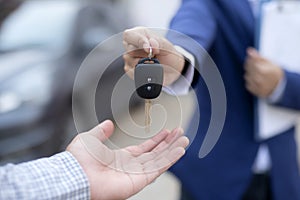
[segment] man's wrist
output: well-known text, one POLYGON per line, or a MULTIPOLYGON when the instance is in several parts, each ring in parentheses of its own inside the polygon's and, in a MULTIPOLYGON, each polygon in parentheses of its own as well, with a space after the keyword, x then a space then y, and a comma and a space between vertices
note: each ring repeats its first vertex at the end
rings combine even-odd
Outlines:
POLYGON ((164 91, 172 95, 183 95, 188 94, 189 91, 194 77, 194 71, 195 59, 193 55, 181 47, 177 46, 174 46, 177 51, 183 55, 184 59, 184 64, 183 68, 181 72, 181 75, 173 84, 166 87, 164 87, 164 91))
POLYGON ((70 152, 66 151, 61 153, 60 153, 50 157, 50 162, 51 162, 56 165, 60 165, 60 168, 59 173, 63 174, 62 179, 61 177, 62 182, 68 189, 66 190, 68 194, 65 194, 66 199, 84 199, 82 198, 90 199, 91 196, 90 191, 90 187, 88 179, 83 169, 77 160, 70 152))
POLYGON ((282 77, 279 81, 277 85, 270 95, 269 95, 267 99, 268 99, 268 102, 273 103, 277 103, 281 98, 283 94, 286 87, 287 82, 286 77, 284 70, 283 69, 283 73, 282 77))

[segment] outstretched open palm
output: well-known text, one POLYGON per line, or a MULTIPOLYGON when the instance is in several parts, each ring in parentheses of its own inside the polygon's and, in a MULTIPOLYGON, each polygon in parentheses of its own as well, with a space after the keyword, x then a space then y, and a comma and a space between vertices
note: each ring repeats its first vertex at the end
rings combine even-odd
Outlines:
POLYGON ((137 146, 131 146, 126 148, 115 150, 110 149, 102 143, 113 133, 114 127, 111 121, 105 121, 90 131, 80 134, 74 139, 67 149, 70 152, 74 155, 86 173, 90 184, 92 199, 125 199, 140 191, 164 172, 181 157, 185 154, 185 148, 188 144, 188 139, 183 136, 182 128, 175 129, 171 132, 164 130, 152 138, 137 146))

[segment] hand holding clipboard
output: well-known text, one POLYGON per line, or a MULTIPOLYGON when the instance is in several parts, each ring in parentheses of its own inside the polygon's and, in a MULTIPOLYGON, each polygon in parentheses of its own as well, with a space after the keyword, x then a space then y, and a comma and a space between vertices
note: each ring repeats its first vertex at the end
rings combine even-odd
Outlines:
MULTIPOLYGON (((300 1, 296 1, 286 0, 282 1, 276 0, 278 1, 272 1, 262 4, 259 30, 258 47, 261 55, 287 70, 293 72, 300 73, 300 1)), ((297 112, 290 110, 273 106, 269 104, 263 99, 259 99, 258 105, 259 127, 257 138, 260 140, 267 139, 281 133, 296 124, 297 119, 299 115, 297 112)))

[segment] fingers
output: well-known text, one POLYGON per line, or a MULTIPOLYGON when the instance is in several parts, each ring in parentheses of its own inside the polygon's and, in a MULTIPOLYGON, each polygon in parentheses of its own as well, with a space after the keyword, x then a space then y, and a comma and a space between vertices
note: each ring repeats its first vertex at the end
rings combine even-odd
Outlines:
POLYGON ((247 54, 248 56, 245 63, 245 73, 244 77, 246 86, 246 89, 254 95, 259 96, 257 97, 265 98, 269 96, 274 90, 281 79, 282 79, 283 75, 282 69, 271 61, 259 55, 258 51, 252 48, 248 48, 247 50, 247 54))
MULTIPOLYGON (((149 40, 147 36, 148 36, 146 29, 139 27, 137 28, 129 29, 124 31, 123 36, 123 40, 125 44, 125 48, 127 43, 127 45, 132 45, 136 49, 144 49, 146 50, 149 46, 150 45, 149 40)), ((128 47, 130 46, 126 46, 128 47)))
POLYGON ((160 37, 158 36, 153 32, 146 28, 142 27, 135 27, 137 28, 128 29, 124 31, 123 36, 123 42, 124 46, 128 53, 129 52, 134 52, 132 56, 139 57, 145 57, 145 54, 148 54, 151 46, 153 49, 153 53, 158 55, 160 46, 159 43, 160 37), (134 50, 139 50, 137 51, 134 50))
POLYGON ((104 141, 111 136, 114 130, 114 126, 111 120, 106 120, 95 127, 89 131, 78 135, 82 144, 90 155, 97 160, 103 164, 108 165, 112 163, 114 159, 114 153, 102 143, 104 141))
MULTIPOLYGON (((186 149, 185 148, 188 146, 189 142, 188 138, 184 136, 180 136, 182 137, 177 138, 174 142, 169 144, 164 147, 161 147, 160 150, 153 151, 146 153, 144 153, 137 158, 137 160, 140 162, 138 163, 144 164, 154 160, 158 160, 164 157, 168 157, 169 152, 179 147, 186 149)), ((165 163, 168 165, 171 163, 173 163, 173 161, 165 163)), ((161 168, 160 166, 159 170, 161 168)))
POLYGON ((256 95, 260 89, 258 85, 251 77, 247 76, 245 76, 245 80, 246 82, 245 86, 247 90, 253 94, 255 94, 256 95))
POLYGON ((126 65, 131 67, 128 69, 134 69, 135 66, 138 62, 140 58, 135 58, 129 55, 129 54, 125 54, 124 53, 123 58, 125 62, 125 66, 126 65))
POLYGON ((138 156, 144 153, 150 152, 152 150, 164 141, 170 134, 169 134, 170 132, 166 130, 163 130, 152 138, 148 140, 137 146, 135 146, 127 147, 126 150, 130 152, 135 156, 138 156))
POLYGON ((94 136, 99 140, 102 142, 103 142, 111 136, 114 130, 114 125, 111 120, 106 120, 104 121, 89 131, 82 134, 94 135, 92 136, 94 136))
POLYGON ((185 154, 185 149, 189 142, 187 138, 183 136, 183 131, 180 127, 170 132, 165 130, 161 132, 150 140, 148 140, 139 146, 129 147, 130 152, 137 152, 142 153, 138 156, 129 161, 129 164, 124 167, 130 175, 133 185, 133 191, 139 191, 154 180, 168 169, 185 154))
POLYGON ((253 64, 249 61, 248 60, 245 66, 245 73, 244 78, 245 82, 245 86, 248 91, 254 95, 257 95, 258 91, 260 90, 259 85, 259 84, 261 81, 261 76, 257 70, 255 64, 253 64))
MULTIPOLYGON (((143 173, 145 172, 143 167, 144 163, 148 163, 152 161, 158 160, 158 156, 160 158, 168 154, 168 152, 177 147, 185 148, 188 143, 186 137, 177 138, 183 133, 174 133, 176 132, 171 133, 167 130, 163 130, 155 136, 148 140, 137 146, 131 146, 126 148, 122 150, 117 151, 115 156, 117 164, 114 167, 119 170, 124 170, 130 173, 143 173), (160 150, 155 152, 156 147, 163 143, 165 147, 161 147, 160 150)), ((170 165, 168 161, 164 166, 160 166, 156 169, 156 163, 151 170, 159 170, 166 165, 170 165)))
POLYGON ((246 51, 247 53, 247 58, 245 64, 245 68, 249 70, 249 71, 253 69, 255 67, 257 67, 257 63, 259 63, 265 60, 259 53, 255 48, 251 47, 249 47, 249 49, 248 47, 246 51))
MULTIPOLYGON (((181 135, 183 135, 183 131, 181 128, 177 128, 172 131, 171 135, 174 137, 170 137, 165 140, 166 144, 159 146, 152 151, 153 152, 157 155, 154 160, 155 163, 161 163, 157 166, 159 170, 161 174, 162 173, 175 163, 177 160, 183 156, 185 152, 185 148, 188 146, 189 142, 188 138, 184 136, 181 135)), ((151 170, 151 163, 152 161, 149 162, 145 164, 145 169, 149 170, 150 168, 151 170)))
POLYGON ((263 78, 260 73, 252 72, 246 72, 244 76, 245 82, 246 80, 246 86, 247 84, 252 86, 259 87, 263 81, 262 78, 263 80, 263 78))
POLYGON ((185 154, 185 148, 181 147, 175 147, 171 149, 170 149, 162 156, 156 157, 156 159, 151 160, 144 164, 144 172, 147 173, 153 173, 153 172, 157 171, 159 175, 166 171, 168 169, 176 162, 185 154))
POLYGON ((157 146, 153 151, 154 153, 155 151, 158 155, 160 153, 167 148, 169 148, 172 143, 176 140, 183 135, 184 132, 182 128, 179 128, 175 129, 169 134, 167 138, 158 145, 157 146))
POLYGON ((128 76, 132 79, 134 79, 134 69, 139 60, 139 58, 136 58, 132 57, 128 54, 124 54, 123 56, 124 62, 125 60, 124 70, 128 76))
POLYGON ((123 43, 126 50, 125 54, 123 58, 125 62, 124 69, 128 76, 133 79, 134 75, 134 69, 137 64, 139 59, 144 58, 149 56, 150 46, 152 50, 152 56, 158 59, 163 66, 165 74, 164 79, 163 85, 170 85, 180 77, 180 73, 183 69, 185 61, 183 55, 177 51, 173 44, 164 37, 164 36, 157 32, 155 32, 145 28, 138 27, 138 28, 129 29, 124 32, 123 37, 123 43), (165 67, 169 65, 169 69, 165 67))
POLYGON ((131 58, 136 58, 140 59, 141 58, 148 57, 149 52, 148 54, 144 49, 139 49, 132 45, 127 45, 129 46, 125 47, 126 51, 126 55, 127 54, 131 56, 131 58))
POLYGON ((182 136, 183 132, 181 128, 178 128, 173 131, 162 141, 150 152, 141 154, 137 159, 140 163, 145 165, 144 169, 147 169, 146 173, 148 172, 152 172, 156 170, 159 170, 166 167, 168 168, 170 165, 174 163, 174 160, 170 154, 173 155, 171 152, 175 149, 180 148, 184 149, 188 146, 189 142, 188 138, 184 136, 182 136), (161 161, 160 165, 157 165, 158 161, 161 161), (147 171, 150 170, 152 171, 147 171))
POLYGON ((256 49, 250 47, 246 49, 247 53, 247 58, 245 64, 245 73, 244 77, 245 81, 245 86, 247 90, 253 94, 257 91, 258 91, 258 84, 260 81, 260 66, 259 68, 261 57, 256 49))
POLYGON ((174 149, 178 147, 181 147, 185 149, 189 144, 189 140, 186 136, 182 136, 180 137, 172 143, 170 147, 168 148, 170 149, 174 149))
MULTIPOLYGON (((152 138, 148 140, 137 146, 131 146, 126 148, 126 150, 131 152, 134 156, 138 156, 142 154, 144 154, 148 152, 152 152, 156 154, 160 154, 161 153, 166 149, 172 147, 173 143, 179 139, 183 134, 183 129, 181 128, 176 128, 178 129, 174 129, 171 133, 167 130, 162 131, 152 138)), ((182 137, 181 140, 187 141, 187 144, 186 146, 185 144, 186 142, 181 143, 177 143, 179 144, 183 144, 181 146, 185 148, 187 146, 188 145, 188 140, 185 136, 183 140, 182 137)))
POLYGON ((256 58, 257 59, 261 58, 260 54, 259 53, 255 48, 251 47, 247 48, 247 53, 248 57, 252 58, 256 58))
POLYGON ((172 149, 164 156, 157 158, 159 159, 153 160, 152 160, 144 165, 144 172, 146 173, 147 179, 147 184, 151 183, 152 182, 163 173, 167 170, 182 157, 185 153, 185 149, 182 147, 179 147, 172 149))
MULTIPOLYGON (((149 39, 150 46, 152 47, 153 51, 153 55, 159 54, 160 52, 161 47, 159 43, 160 39, 156 36, 154 36, 149 39)), ((149 49, 150 47, 148 47, 147 49, 146 47, 146 52, 149 53, 149 49)))
MULTIPOLYGON (((142 163, 143 169, 143 170, 142 174, 138 173, 134 174, 131 174, 133 185, 134 190, 137 191, 141 190, 141 189, 152 182, 163 173, 168 169, 176 162, 185 154, 185 149, 182 147, 178 147, 170 149, 169 149, 165 155, 163 156, 156 156, 152 158, 143 164, 142 163)), ((152 155, 148 155, 146 156, 152 157, 152 155)))
POLYGON ((80 134, 79 137, 82 144, 85 148, 88 153, 96 160, 103 164, 103 165, 108 166, 112 163, 113 163, 115 158, 114 156, 114 152, 107 147, 101 142, 95 136, 91 134, 80 134))

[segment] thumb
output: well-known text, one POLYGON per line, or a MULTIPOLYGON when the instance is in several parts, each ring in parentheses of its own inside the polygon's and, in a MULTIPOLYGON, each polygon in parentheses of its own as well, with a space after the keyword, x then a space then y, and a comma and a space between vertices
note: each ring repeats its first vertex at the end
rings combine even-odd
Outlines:
POLYGON ((263 59, 260 55, 258 51, 254 48, 253 47, 249 47, 248 49, 247 47, 247 54, 249 58, 258 60, 263 59))
POLYGON ((102 142, 109 138, 112 134, 114 130, 114 125, 112 121, 110 120, 105 120, 105 121, 101 123, 86 133, 89 134, 90 134, 94 136, 100 140, 102 142))
POLYGON ((260 59, 261 57, 259 53, 255 48, 251 47, 247 48, 247 55, 251 58, 256 59, 260 59))
POLYGON ((114 158, 114 152, 112 151, 102 143, 104 141, 112 135, 114 128, 112 121, 108 120, 106 120, 95 127, 89 131, 82 134, 79 134, 81 143, 85 148, 86 151, 95 159, 101 163, 107 166, 113 163, 114 158))

